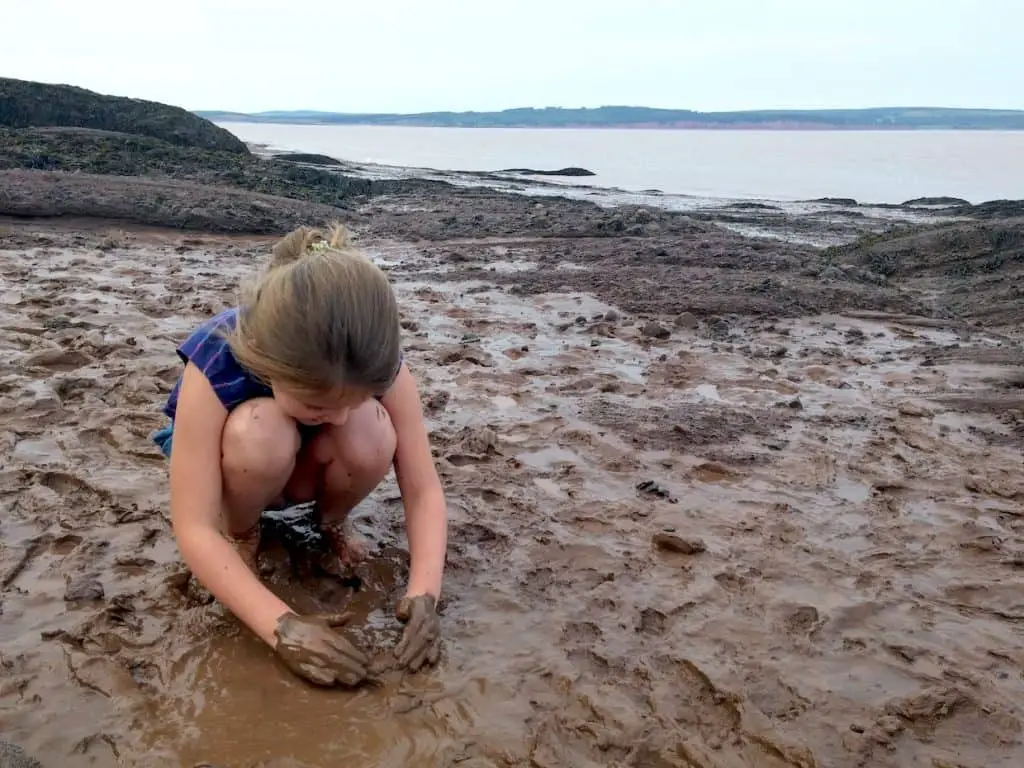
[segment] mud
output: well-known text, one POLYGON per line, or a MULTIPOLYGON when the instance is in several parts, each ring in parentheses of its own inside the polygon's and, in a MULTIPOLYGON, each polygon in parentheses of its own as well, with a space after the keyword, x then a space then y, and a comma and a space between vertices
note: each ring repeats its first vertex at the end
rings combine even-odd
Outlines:
POLYGON ((372 656, 374 683, 354 691, 306 686, 218 606, 192 591, 169 532, 165 462, 147 436, 163 423, 158 409, 179 370, 172 347, 201 318, 231 303, 237 283, 266 252, 268 239, 76 222, 0 222, 0 611, 0 735, 46 766, 565 766, 703 767, 1018 766, 1024 762, 1024 575, 1023 393, 1020 325, 986 313, 984 325, 945 299, 976 278, 929 273, 876 281, 856 251, 828 257, 809 247, 738 236, 710 222, 639 223, 638 235, 597 227, 622 211, 578 222, 572 237, 452 232, 397 200, 368 203, 358 214, 357 237, 390 273, 402 300, 407 359, 419 380, 451 514, 450 555, 441 615, 445 643, 438 668, 411 676, 390 662, 402 628, 394 613, 407 572, 399 493, 391 477, 359 511, 357 523, 374 556, 343 577, 322 566, 323 539, 302 507, 265 518, 261 573, 270 587, 301 611, 353 614, 343 632, 372 656))

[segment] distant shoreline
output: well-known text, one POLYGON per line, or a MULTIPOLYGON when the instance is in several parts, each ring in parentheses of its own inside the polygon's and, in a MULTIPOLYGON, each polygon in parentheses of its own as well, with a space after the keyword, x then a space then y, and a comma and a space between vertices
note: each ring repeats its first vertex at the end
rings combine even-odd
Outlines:
POLYGON ((490 112, 436 112, 405 114, 319 112, 306 110, 247 113, 220 111, 195 111, 196 115, 218 123, 231 122, 310 125, 391 126, 398 127, 615 129, 634 130, 722 130, 845 131, 968 130, 1013 131, 1024 130, 1024 110, 922 108, 878 108, 843 110, 766 110, 704 113, 687 110, 669 110, 640 107, 602 107, 594 109, 527 108, 490 112))
POLYGON ((705 125, 623 124, 597 125, 590 124, 542 125, 447 125, 428 123, 397 123, 347 122, 343 123, 301 120, 292 121, 230 118, 213 117, 209 118, 218 123, 238 123, 351 127, 410 128, 493 129, 542 130, 648 130, 681 131, 711 130, 718 131, 767 131, 852 132, 865 131, 888 132, 912 131, 923 132, 952 131, 1024 131, 1024 128, 962 127, 939 127, 917 128, 902 126, 824 126, 791 124, 705 125))

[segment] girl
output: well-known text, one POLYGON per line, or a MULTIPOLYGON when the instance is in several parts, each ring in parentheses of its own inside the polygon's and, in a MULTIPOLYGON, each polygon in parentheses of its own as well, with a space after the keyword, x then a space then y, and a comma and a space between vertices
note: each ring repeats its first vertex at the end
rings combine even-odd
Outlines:
POLYGON ((337 226, 327 233, 300 227, 274 246, 271 262, 261 278, 244 292, 240 307, 220 313, 197 328, 176 350, 186 366, 163 408, 172 423, 153 437, 169 460, 171 523, 182 557, 200 583, 277 653, 293 672, 317 684, 358 684, 367 674, 368 657, 332 629, 329 619, 297 615, 258 580, 255 567, 261 513, 271 506, 316 501, 321 526, 339 557, 348 564, 366 555, 360 546, 346 535, 345 516, 380 483, 393 463, 403 499, 411 562, 409 584, 396 613, 406 626, 396 652, 399 664, 413 671, 438 660, 440 626, 436 608, 441 588, 447 536, 446 503, 431 454, 416 383, 402 360, 398 306, 386 275, 350 245, 346 230, 337 226))

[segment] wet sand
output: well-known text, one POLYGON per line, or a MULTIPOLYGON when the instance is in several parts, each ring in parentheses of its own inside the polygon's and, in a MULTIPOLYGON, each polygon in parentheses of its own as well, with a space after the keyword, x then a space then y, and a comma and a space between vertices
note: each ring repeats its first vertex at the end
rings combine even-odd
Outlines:
POLYGON ((356 691, 312 689, 294 678, 221 608, 197 600, 169 533, 165 463, 147 436, 163 423, 158 409, 179 371, 173 348, 197 321, 231 302, 237 283, 265 256, 268 238, 182 233, 93 222, 0 221, 0 588, 0 734, 48 766, 381 766, 888 767, 972 768, 1024 765, 1024 481, 1020 470, 1024 430, 1020 327, 927 313, 938 301, 934 279, 895 289, 808 272, 809 249, 721 234, 706 222, 665 224, 661 242, 583 233, 559 240, 419 231, 402 201, 375 202, 358 213, 357 241, 390 270, 404 308, 407 360, 420 381, 452 520, 444 612, 445 652, 437 670, 404 677, 386 667, 400 630, 392 611, 406 574, 400 499, 391 477, 360 510, 360 526, 378 553, 352 580, 332 577, 296 545, 320 543, 303 525, 270 518, 262 569, 269 585, 300 609, 353 609, 352 634, 381 659, 377 683, 356 691), (658 249, 670 241, 694 244, 688 260, 658 249))

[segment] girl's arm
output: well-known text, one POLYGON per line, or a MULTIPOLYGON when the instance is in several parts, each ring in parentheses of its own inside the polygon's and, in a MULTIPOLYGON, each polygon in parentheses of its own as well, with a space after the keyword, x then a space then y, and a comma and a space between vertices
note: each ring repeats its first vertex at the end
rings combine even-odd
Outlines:
POLYGON ((272 647, 277 643, 274 634, 278 618, 291 610, 258 580, 223 534, 221 455, 222 431, 227 418, 227 411, 200 370, 190 362, 185 369, 176 413, 170 463, 170 506, 173 531, 183 559, 200 583, 255 633, 272 647))
POLYGON ((414 378, 403 363, 395 382, 381 400, 391 418, 397 438, 397 444, 394 462, 396 474, 403 501, 410 552, 410 576, 406 596, 411 597, 427 594, 440 599, 447 544, 447 510, 443 490, 434 463, 418 390, 414 378))

